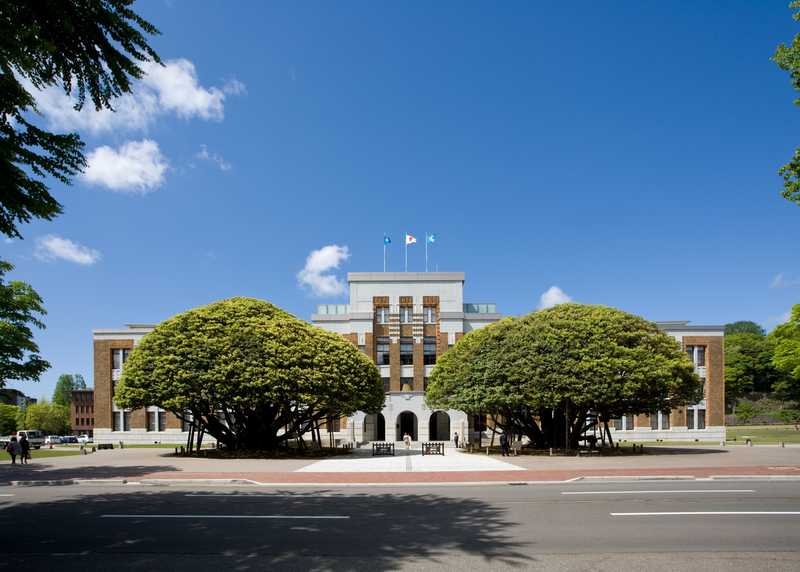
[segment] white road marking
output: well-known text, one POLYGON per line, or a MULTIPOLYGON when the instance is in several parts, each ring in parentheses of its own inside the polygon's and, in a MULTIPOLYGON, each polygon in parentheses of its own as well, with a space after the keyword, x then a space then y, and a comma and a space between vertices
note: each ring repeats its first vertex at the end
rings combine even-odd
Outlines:
POLYGON ((755 493, 754 489, 686 489, 682 490, 635 490, 613 491, 569 491, 561 492, 562 495, 593 495, 616 494, 661 494, 684 493, 755 493))
POLYGON ((611 516, 800 516, 800 511, 694 511, 687 511, 683 512, 641 512, 619 513, 610 513, 611 516))
POLYGON ((349 519, 351 516, 343 515, 211 515, 207 514, 165 515, 141 514, 103 514, 100 518, 117 518, 132 519, 149 518, 154 519, 158 518, 165 519, 315 519, 319 520, 336 519, 349 519))
POLYGON ((0 493, 0 497, 10 497, 15 495, 8 493, 2 493, 1 495, 0 493))

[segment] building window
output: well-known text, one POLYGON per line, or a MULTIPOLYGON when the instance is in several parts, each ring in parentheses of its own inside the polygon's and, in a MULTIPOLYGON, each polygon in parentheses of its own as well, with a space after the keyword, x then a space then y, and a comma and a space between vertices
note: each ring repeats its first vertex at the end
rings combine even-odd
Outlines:
POLYGON ((126 411, 124 412, 123 413, 123 430, 126 431, 130 431, 131 427, 130 421, 131 413, 127 411, 126 411))
POLYGON ((404 324, 408 324, 412 323, 412 306, 400 306, 400 323, 404 324))
POLYGON ((434 365, 436 362, 436 337, 425 337, 423 341, 424 365, 434 365))
POLYGON ((662 412, 659 412, 659 413, 661 420, 661 428, 662 430, 666 430, 670 429, 670 421, 669 414, 666 414, 662 412))
POLYGON ((390 365, 390 352, 389 337, 378 337, 376 347, 376 359, 378 365, 390 365))
POLYGON ((410 390, 414 392, 414 379, 410 377, 404 377, 400 379, 401 385, 401 389, 403 389, 405 385, 409 386, 410 390))
POLYGON ((436 306, 423 306, 423 319, 424 323, 428 324, 432 324, 436 323, 436 306))
POLYGON ((117 370, 122 369, 122 367, 127 360, 129 356, 131 349, 112 349, 112 362, 113 360, 112 368, 117 370))
POLYGON ((428 386, 429 380, 429 378, 428 377, 424 377, 423 384, 423 390, 426 391, 428 386))
POLYGON ((698 409, 697 412, 697 429, 705 429, 706 427, 705 418, 706 410, 704 409, 698 409))
POLYGON ((163 432, 166 428, 166 412, 162 411, 158 412, 158 430, 163 432))
POLYGON ((634 415, 632 414, 626 414, 625 417, 625 430, 633 430, 634 428, 634 415))
POLYGON ((359 351, 364 354, 367 354, 366 346, 362 344, 358 346, 359 351))
POLYGON ((687 419, 686 417, 687 425, 687 429, 691 430, 695 428, 695 410, 693 409, 687 409, 687 419))
POLYGON ((122 412, 116 411, 112 413, 113 425, 113 431, 119 431, 121 430, 121 426, 122 412))
POLYGON ((706 346, 692 345, 686 345, 686 351, 689 357, 692 361, 696 367, 706 367, 706 346))
POLYGON ((157 431, 156 422, 156 412, 148 411, 147 414, 147 431, 157 431))
POLYGON ((613 426, 616 431, 622 430, 623 426, 622 418, 617 418, 613 419, 613 426))
POLYGON ((390 390, 390 378, 384 377, 383 379, 382 377, 383 388, 384 392, 389 392, 390 390))
POLYGON ((375 309, 377 323, 382 324, 389 324, 389 307, 379 307, 375 309))
POLYGON ((400 337, 400 365, 413 365, 413 337, 400 337))

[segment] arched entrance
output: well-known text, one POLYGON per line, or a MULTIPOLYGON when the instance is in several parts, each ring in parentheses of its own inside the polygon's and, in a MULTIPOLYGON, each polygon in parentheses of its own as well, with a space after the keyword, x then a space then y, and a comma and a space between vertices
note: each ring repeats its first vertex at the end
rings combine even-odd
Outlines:
POLYGON ((385 419, 382 413, 370 414, 365 416, 364 425, 364 441, 385 441, 385 419))
POLYGON ((429 426, 429 435, 431 441, 450 441, 450 417, 445 411, 437 411, 430 415, 429 426))
POLYGON ((398 441, 402 440, 405 434, 410 434, 412 441, 416 441, 418 438, 417 416, 413 413, 408 411, 404 411, 398 416, 396 425, 397 435, 397 439, 398 441))

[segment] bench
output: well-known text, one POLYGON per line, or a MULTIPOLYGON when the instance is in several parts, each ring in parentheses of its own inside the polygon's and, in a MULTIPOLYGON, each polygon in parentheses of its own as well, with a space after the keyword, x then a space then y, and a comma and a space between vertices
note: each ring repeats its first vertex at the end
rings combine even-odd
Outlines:
POLYGON ((101 450, 114 449, 114 445, 111 443, 101 443, 96 446, 97 450, 101 450))
POLYGON ((422 445, 422 455, 445 455, 445 450, 444 443, 440 442, 423 442, 422 445))
POLYGON ((395 456, 395 444, 388 442, 373 442, 372 445, 372 456, 395 456))

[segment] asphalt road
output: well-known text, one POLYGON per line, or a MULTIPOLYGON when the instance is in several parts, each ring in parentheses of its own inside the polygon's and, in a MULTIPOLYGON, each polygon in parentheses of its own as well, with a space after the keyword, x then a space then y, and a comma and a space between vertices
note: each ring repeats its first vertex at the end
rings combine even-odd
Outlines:
POLYGON ((0 569, 29 570, 369 570, 424 569, 497 570, 704 570, 800 570, 800 482, 734 481, 644 481, 623 483, 530 485, 526 486, 302 489, 197 488, 108 486, 0 487, 0 569))

